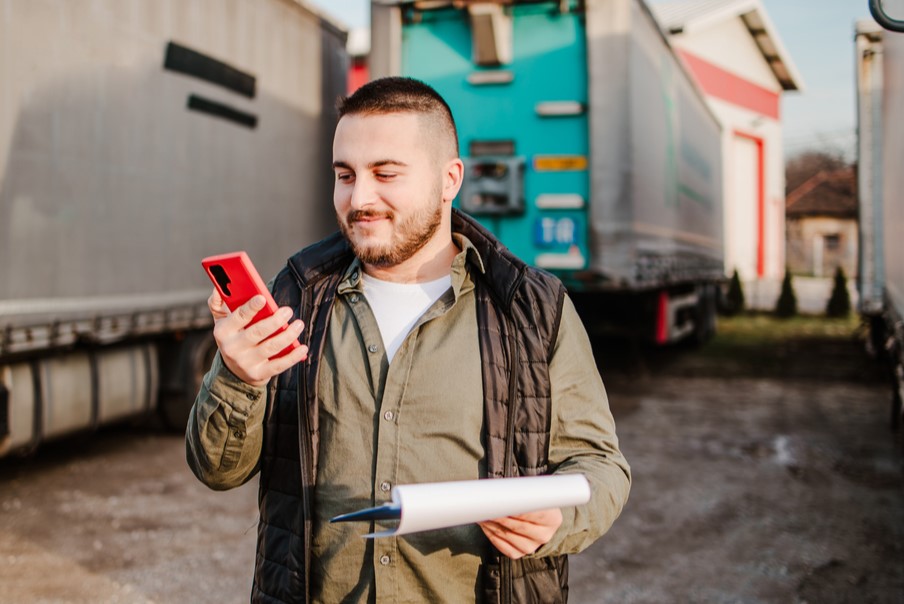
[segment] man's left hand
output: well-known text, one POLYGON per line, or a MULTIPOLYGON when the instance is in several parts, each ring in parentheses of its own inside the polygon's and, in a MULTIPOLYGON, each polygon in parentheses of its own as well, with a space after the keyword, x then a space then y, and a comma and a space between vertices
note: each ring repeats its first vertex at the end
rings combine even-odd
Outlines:
POLYGON ((517 559, 534 552, 541 546, 550 541, 563 520, 561 510, 556 508, 491 520, 479 523, 482 530, 493 545, 503 554, 512 559, 517 559))

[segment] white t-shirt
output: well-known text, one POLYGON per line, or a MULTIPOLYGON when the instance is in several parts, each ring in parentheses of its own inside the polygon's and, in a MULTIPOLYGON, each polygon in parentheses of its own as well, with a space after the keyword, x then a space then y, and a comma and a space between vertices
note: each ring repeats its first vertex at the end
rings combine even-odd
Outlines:
POLYGON ((379 327, 389 362, 391 362, 395 354, 416 322, 451 286, 451 274, 433 281, 412 284, 383 281, 362 273, 363 287, 364 294, 373 312, 379 327))

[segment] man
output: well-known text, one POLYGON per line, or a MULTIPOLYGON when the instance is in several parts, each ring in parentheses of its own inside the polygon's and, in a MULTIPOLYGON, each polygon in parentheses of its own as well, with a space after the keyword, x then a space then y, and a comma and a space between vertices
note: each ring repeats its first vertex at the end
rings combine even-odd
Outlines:
POLYGON ((520 262, 474 221, 450 207, 464 178, 454 123, 448 106, 430 86, 405 78, 388 78, 369 83, 341 102, 333 149, 334 203, 340 232, 294 255, 270 285, 280 309, 275 316, 248 327, 263 301, 253 300, 230 315, 215 291, 209 300, 219 352, 196 400, 187 431, 187 457, 194 474, 212 489, 237 487, 260 471, 260 519, 252 602, 563 602, 567 597, 567 554, 582 550, 606 531, 619 514, 629 492, 630 470, 619 450, 613 422, 585 332, 559 280, 520 262), (353 523, 329 524, 330 517, 388 501, 392 485, 553 473, 581 473, 587 477, 593 494, 588 505, 544 511, 462 527, 373 540, 361 538, 374 527, 353 523), (300 335, 304 345, 283 358, 269 359, 300 335))

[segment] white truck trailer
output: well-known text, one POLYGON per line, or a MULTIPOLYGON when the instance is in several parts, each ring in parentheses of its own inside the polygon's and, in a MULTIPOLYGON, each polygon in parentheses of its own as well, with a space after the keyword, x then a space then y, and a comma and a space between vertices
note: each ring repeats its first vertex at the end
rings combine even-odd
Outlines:
POLYGON ((0 455, 34 447, 45 440, 162 409, 170 425, 183 427, 197 387, 214 351, 206 300, 211 288, 199 264, 203 256, 246 249, 266 279, 276 273, 288 255, 333 229, 330 161, 335 98, 346 91, 346 33, 301 1, 100 0, 2 1, 0 8, 0 455))
POLYGON ((665 344, 691 335, 703 339, 714 331, 716 293, 723 274, 721 126, 642 0, 555 0, 463 2, 372 1, 371 76, 402 75, 418 78, 434 86, 450 103, 457 123, 467 174, 457 204, 494 232, 512 251, 527 262, 556 273, 564 280, 590 329, 616 330, 665 344))
POLYGON ((858 281, 860 313, 870 321, 873 345, 887 361, 893 384, 892 422, 896 426, 900 424, 904 394, 904 171, 901 166, 904 161, 904 34, 883 29, 875 22, 865 21, 857 23, 855 37, 858 104, 858 199, 860 215, 860 252, 858 281))

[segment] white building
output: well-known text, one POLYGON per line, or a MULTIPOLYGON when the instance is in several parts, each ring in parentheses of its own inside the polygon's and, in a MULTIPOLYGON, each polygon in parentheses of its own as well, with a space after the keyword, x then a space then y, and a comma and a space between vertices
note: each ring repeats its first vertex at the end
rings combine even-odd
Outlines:
POLYGON ((670 41, 696 79, 723 128, 725 268, 728 275, 737 269, 742 280, 749 304, 754 307, 771 307, 778 293, 778 287, 785 271, 785 202, 784 158, 782 146, 781 93, 801 89, 801 80, 760 0, 683 0, 659 4, 651 7, 670 41))

